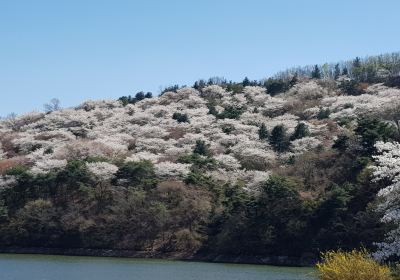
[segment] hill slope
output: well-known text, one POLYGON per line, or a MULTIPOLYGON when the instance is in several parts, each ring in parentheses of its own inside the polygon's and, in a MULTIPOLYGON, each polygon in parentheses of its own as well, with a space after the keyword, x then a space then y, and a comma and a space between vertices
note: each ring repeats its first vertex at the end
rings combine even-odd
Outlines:
POLYGON ((239 91, 231 91, 225 84, 179 89, 163 93, 160 97, 146 98, 132 104, 120 101, 88 101, 75 108, 64 109, 44 114, 35 112, 0 121, 0 241, 5 246, 103 248, 126 249, 191 256, 197 254, 316 256, 317 251, 340 247, 346 249, 363 245, 369 248, 384 238, 387 228, 381 221, 381 214, 374 210, 377 192, 385 185, 374 180, 371 169, 376 141, 399 140, 400 89, 377 83, 355 83, 345 75, 335 79, 299 78, 283 92, 271 94, 262 86, 245 86, 239 91))

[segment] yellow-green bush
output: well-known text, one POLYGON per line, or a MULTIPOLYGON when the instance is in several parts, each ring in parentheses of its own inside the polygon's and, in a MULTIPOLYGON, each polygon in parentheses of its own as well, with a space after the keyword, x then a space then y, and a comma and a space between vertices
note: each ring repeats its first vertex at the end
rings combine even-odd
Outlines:
POLYGON ((365 250, 358 251, 354 250, 350 252, 334 251, 330 251, 322 254, 322 262, 317 264, 319 278, 322 280, 392 280, 389 267, 378 263, 373 259, 369 255, 365 250))

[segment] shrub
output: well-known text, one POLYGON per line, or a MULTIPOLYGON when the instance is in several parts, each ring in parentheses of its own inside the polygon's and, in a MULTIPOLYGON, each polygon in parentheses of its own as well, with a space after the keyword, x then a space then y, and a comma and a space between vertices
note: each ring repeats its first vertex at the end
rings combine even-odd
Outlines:
POLYGON ((223 124, 222 130, 224 133, 229 134, 230 134, 235 131, 235 129, 234 125, 230 124, 225 124, 224 126, 223 124))
POLYGON ((268 88, 267 89, 267 93, 271 95, 272 96, 274 96, 278 94, 286 91, 290 88, 290 84, 287 82, 283 80, 271 78, 264 82, 264 87, 268 88))
POLYGON ((329 118, 330 112, 329 108, 325 109, 323 109, 321 108, 317 116, 317 120, 318 119, 320 120, 329 118))
POLYGON ((400 76, 392 76, 390 77, 389 77, 387 81, 386 80, 385 85, 391 87, 395 87, 400 88, 400 76))
POLYGON ((192 153, 205 156, 209 156, 211 154, 209 150, 209 145, 204 142, 206 141, 200 140, 196 140, 196 143, 192 153))
POLYGON ((334 251, 329 251, 322 254, 322 262, 317 264, 318 273, 320 280, 389 280, 393 278, 390 275, 390 271, 389 266, 381 265, 371 258, 365 250, 358 251, 354 250, 350 252, 334 251))
POLYGON ((246 109, 242 107, 232 106, 234 105, 229 105, 224 108, 224 111, 216 116, 220 119, 239 119, 241 115, 245 110, 246 109))
POLYGON ((354 80, 348 80, 350 81, 345 80, 347 81, 342 81, 339 85, 339 87, 345 94, 355 96, 360 95, 364 93, 364 91, 362 87, 358 82, 354 80))
POLYGON ((183 114, 178 112, 175 112, 172 117, 175 120, 179 123, 185 122, 189 122, 187 114, 183 114))
POLYGON ((134 104, 137 102, 147 98, 152 98, 152 94, 151 92, 147 92, 146 94, 142 91, 141 91, 137 93, 136 92, 135 97, 130 96, 132 95, 124 96, 121 97, 117 100, 121 101, 123 106, 125 106, 129 104, 134 104))

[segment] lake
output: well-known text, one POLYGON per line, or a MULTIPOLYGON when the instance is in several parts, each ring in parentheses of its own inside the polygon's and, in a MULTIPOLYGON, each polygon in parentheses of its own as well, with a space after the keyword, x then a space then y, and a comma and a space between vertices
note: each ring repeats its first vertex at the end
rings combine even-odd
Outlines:
POLYGON ((310 275, 314 271, 310 268, 301 268, 279 267, 260 265, 225 264, 213 263, 173 261, 165 260, 88 257, 33 255, 0 254, 0 280, 7 280, 123 280, 201 280, 295 280, 306 280, 315 279, 310 275))

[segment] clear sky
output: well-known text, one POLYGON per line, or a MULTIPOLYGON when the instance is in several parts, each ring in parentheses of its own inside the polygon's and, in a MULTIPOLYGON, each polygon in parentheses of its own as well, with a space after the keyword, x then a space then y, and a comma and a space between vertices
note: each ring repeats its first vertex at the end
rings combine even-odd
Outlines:
POLYGON ((328 62, 400 50, 400 35, 399 22, 400 0, 366 0, 273 0, 157 0, 107 0, 0 0, 0 117, 12 112, 20 113, 35 110, 42 110, 43 104, 54 97, 60 98, 63 107, 76 105, 87 99, 107 99, 135 93, 140 90, 151 91, 156 95, 162 87, 174 84, 192 84, 195 80, 212 76, 223 76, 229 80, 240 81, 246 76, 252 79, 260 79, 291 66, 328 62))

